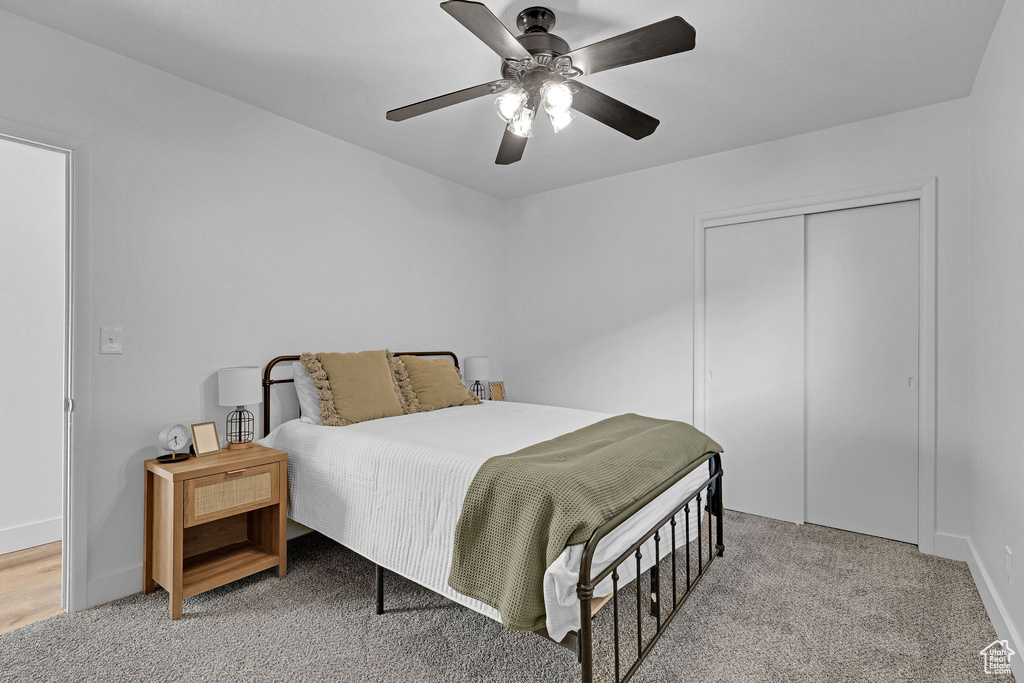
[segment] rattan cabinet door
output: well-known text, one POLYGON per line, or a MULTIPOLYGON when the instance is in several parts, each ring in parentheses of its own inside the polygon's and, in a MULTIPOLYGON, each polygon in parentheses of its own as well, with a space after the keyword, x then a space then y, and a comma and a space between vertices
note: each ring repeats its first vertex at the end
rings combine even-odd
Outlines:
POLYGON ((277 463, 272 463, 184 481, 184 526, 188 527, 274 504, 279 503, 279 468, 277 463))

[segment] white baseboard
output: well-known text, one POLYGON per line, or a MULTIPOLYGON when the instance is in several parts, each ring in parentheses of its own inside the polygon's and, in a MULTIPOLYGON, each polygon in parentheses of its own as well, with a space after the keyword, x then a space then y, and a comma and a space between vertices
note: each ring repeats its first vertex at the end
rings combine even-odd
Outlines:
POLYGON ((6 529, 0 530, 0 554, 4 554, 54 542, 62 540, 62 517, 57 518, 6 529))
POLYGON ((1010 640, 1010 646, 1016 653, 1011 660, 1012 669, 1015 677, 1019 680, 1024 680, 1024 643, 1021 639, 1018 631, 996 589, 990 575, 981 562, 973 543, 969 537, 940 533, 935 533, 935 554, 946 558, 962 561, 967 563, 989 617, 992 622, 999 639, 1010 640))
POLYGON ((139 564, 95 580, 89 581, 87 585, 87 608, 92 607, 140 592, 142 588, 143 576, 142 565, 139 564))
POLYGON ((1010 647, 1016 653, 1011 659, 1011 666, 1014 676, 1018 680, 1024 680, 1024 643, 1021 639, 1020 634, 996 588, 991 576, 981 561, 975 548, 970 538, 962 538, 969 550, 969 556, 967 560, 973 578, 999 639, 1010 641, 1010 647))
POLYGON ((936 532, 934 536, 934 554, 938 556, 964 562, 969 562, 971 557, 972 551, 970 542, 968 537, 936 532))

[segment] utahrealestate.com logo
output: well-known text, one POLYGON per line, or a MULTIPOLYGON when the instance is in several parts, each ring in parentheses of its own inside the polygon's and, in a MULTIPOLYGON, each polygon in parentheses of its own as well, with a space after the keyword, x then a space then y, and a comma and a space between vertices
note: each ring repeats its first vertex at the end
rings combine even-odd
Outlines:
POLYGON ((985 674, 1010 674, 1011 670, 1010 661, 1015 652, 1009 648, 1008 640, 996 640, 978 653, 984 658, 984 668, 985 674))

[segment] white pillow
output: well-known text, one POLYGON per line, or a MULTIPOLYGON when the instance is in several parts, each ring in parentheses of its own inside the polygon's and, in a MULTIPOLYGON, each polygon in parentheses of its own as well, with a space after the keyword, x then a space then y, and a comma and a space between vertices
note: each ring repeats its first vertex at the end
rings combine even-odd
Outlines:
POLYGON ((301 421, 308 424, 323 425, 321 414, 318 392, 312 379, 301 362, 294 362, 293 367, 294 384, 298 398, 300 409, 301 421))

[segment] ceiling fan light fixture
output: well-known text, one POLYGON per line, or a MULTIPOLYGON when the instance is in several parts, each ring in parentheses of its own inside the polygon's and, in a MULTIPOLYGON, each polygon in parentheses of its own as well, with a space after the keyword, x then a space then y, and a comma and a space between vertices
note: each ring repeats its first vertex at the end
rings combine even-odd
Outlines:
POLYGON ((553 129, 556 134, 569 125, 576 117, 575 113, 568 109, 560 113, 554 114, 547 112, 553 129))
POLYGON ((518 14, 517 25, 523 35, 515 36, 480 0, 445 0, 439 5, 444 11, 473 34, 501 58, 501 78, 387 111, 386 120, 401 121, 484 96, 497 97, 494 103, 496 113, 507 126, 494 163, 504 166, 521 161, 528 137, 532 137, 534 121, 540 110, 547 114, 555 131, 560 131, 580 113, 637 141, 652 134, 659 125, 658 120, 601 92, 577 82, 576 78, 694 50, 696 30, 678 15, 573 50, 565 40, 550 32, 555 25, 555 12, 543 7, 529 7, 518 14))
POLYGON ((514 88, 503 93, 496 98, 495 103, 495 108, 498 115, 505 123, 510 123, 524 106, 527 100, 527 94, 522 88, 514 88))
POLYGON ((541 86, 540 93, 545 111, 552 116, 562 114, 570 109, 573 100, 572 91, 569 86, 562 82, 548 81, 541 86))
POLYGON ((527 138, 533 138, 533 126, 535 115, 535 111, 527 107, 522 107, 515 115, 507 127, 508 131, 516 135, 527 138))

